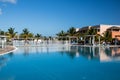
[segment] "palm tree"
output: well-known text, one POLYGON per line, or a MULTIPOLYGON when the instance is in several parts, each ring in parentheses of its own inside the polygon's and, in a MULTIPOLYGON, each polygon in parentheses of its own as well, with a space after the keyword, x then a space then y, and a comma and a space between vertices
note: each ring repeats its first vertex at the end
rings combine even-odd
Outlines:
POLYGON ((48 37, 47 36, 43 36, 44 41, 45 40, 48 40, 48 37))
POLYGON ((21 37, 25 39, 26 41, 29 37, 29 33, 30 34, 29 30, 26 28, 24 28, 22 34, 21 32, 21 37))
POLYGON ((61 31, 57 34, 56 34, 59 38, 59 40, 62 40, 60 39, 65 40, 65 38, 67 35, 67 33, 62 30, 63 31, 61 31))
POLYGON ((48 37, 50 38, 48 39, 53 40, 53 37, 51 36, 48 37))
POLYGON ((8 30, 7 34, 10 38, 11 39, 12 39, 16 36, 17 32, 15 32, 15 28, 10 27, 8 30))
POLYGON ((0 31, 0 35, 5 35, 5 32, 1 30, 0 31))
POLYGON ((75 36, 76 32, 76 29, 73 27, 71 27, 67 32, 68 35, 71 36, 75 36))
POLYGON ((34 34, 33 33, 29 33, 28 37, 30 38, 34 38, 34 34))
POLYGON ((26 28, 24 28, 22 33, 20 35, 21 38, 24 38, 26 44, 27 42, 28 44, 28 40, 30 37, 30 39, 34 37, 34 34, 33 33, 29 33, 31 32, 26 28))
POLYGON ((61 36, 66 36, 67 35, 66 32, 64 32, 63 30, 61 31, 57 34, 56 35, 60 37, 61 36))
POLYGON ((108 42, 112 41, 112 39, 111 32, 109 31, 105 31, 107 32, 103 33, 103 40, 108 42))
POLYGON ((37 40, 41 38, 41 34, 37 33, 35 36, 35 37, 37 40))
POLYGON ((87 32, 86 34, 89 35, 96 35, 97 31, 94 29, 90 28, 87 32))
POLYGON ((96 42, 100 41, 99 40, 99 36, 101 35, 97 34, 97 30, 92 28, 91 28, 84 34, 85 39, 85 41, 89 42, 89 40, 91 44, 90 38, 91 39, 92 37, 92 40, 94 35, 96 37, 94 37, 96 42), (87 34, 89 36, 85 37, 87 34))
POLYGON ((78 42, 79 38, 81 34, 80 35, 79 30, 77 33, 76 28, 72 27, 68 29, 70 30, 67 31, 67 35, 72 37, 68 39, 72 40, 70 41, 73 42, 78 42))

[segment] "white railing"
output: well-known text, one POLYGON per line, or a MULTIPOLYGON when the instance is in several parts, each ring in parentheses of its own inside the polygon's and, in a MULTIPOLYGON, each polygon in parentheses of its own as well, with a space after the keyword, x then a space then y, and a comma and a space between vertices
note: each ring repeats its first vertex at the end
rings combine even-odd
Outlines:
POLYGON ((57 45, 55 46, 62 45, 69 45, 69 41, 64 41, 52 40, 48 40, 36 41, 30 40, 32 41, 19 40, 14 40, 13 43, 14 46, 27 46, 25 45, 34 46, 51 46, 55 45, 53 46, 57 45))

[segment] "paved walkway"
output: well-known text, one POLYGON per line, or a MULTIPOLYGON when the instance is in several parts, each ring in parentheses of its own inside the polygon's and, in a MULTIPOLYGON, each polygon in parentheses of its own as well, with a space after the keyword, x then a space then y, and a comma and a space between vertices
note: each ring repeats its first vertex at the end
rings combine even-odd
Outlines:
POLYGON ((0 47, 0 54, 2 54, 6 53, 15 49, 13 46, 6 46, 8 47, 1 49, 0 47))

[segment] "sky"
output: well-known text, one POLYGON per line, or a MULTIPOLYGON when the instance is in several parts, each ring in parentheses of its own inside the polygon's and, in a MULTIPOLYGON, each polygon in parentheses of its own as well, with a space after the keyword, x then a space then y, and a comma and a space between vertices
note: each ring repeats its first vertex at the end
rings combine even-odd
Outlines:
POLYGON ((14 27, 17 32, 20 33, 21 33, 24 28, 28 28, 29 30, 30 31, 34 33, 34 34, 39 33, 45 36, 51 36, 49 35, 56 36, 54 35, 62 30, 66 31, 71 27, 79 28, 81 27, 93 25, 102 24, 107 24, 120 25, 120 0, 0 0, 0 29, 7 31, 8 28, 13 27, 14 27))

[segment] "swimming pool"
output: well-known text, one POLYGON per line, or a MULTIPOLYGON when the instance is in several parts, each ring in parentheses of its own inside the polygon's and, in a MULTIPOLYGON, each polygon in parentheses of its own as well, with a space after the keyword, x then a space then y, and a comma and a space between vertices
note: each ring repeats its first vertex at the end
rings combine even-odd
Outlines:
POLYGON ((26 46, 28 47, 18 47, 18 50, 12 53, 7 54, 2 56, 0 56, 0 80, 120 80, 120 75, 119 77, 120 71, 120 48, 114 48, 96 47, 89 47, 71 46, 65 46, 47 47, 30 47, 26 46))

